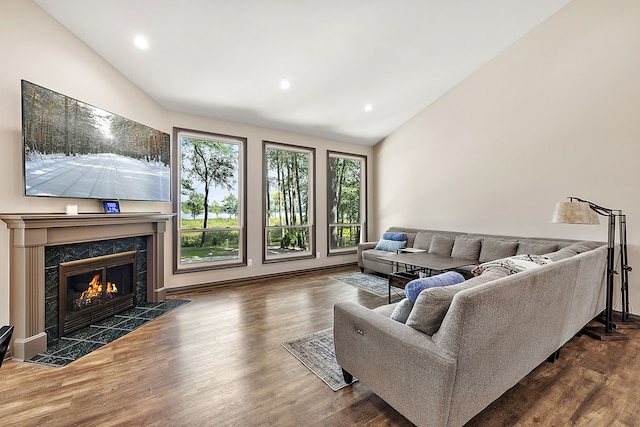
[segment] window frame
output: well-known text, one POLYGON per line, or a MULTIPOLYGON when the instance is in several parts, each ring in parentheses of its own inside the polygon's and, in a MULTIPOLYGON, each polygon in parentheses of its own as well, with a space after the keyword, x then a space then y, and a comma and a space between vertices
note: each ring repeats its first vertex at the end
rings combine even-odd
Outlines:
POLYGON ((247 265, 247 235, 246 224, 247 202, 247 143, 248 139, 244 137, 178 127, 173 127, 173 157, 172 161, 174 173, 172 193, 173 197, 173 210, 176 216, 173 222, 173 254, 174 274, 221 269, 226 268, 242 267, 247 265), (182 200, 181 196, 182 162, 182 140, 184 136, 196 139, 212 140, 218 142, 234 144, 238 146, 237 170, 238 212, 238 223, 237 227, 194 229, 183 230, 181 226, 182 200), (239 231, 238 256, 231 259, 222 259, 189 264, 182 263, 181 256, 181 237, 183 232, 226 231, 239 231))
POLYGON ((364 155, 328 150, 327 153, 326 175, 327 179, 327 256, 332 256, 357 253, 357 245, 349 248, 339 248, 333 249, 331 246, 331 231, 332 227, 347 226, 360 226, 360 239, 358 243, 367 241, 367 218, 368 213, 367 208, 367 163, 368 157, 364 155), (331 158, 342 158, 352 160, 357 160, 361 162, 360 179, 360 223, 332 223, 330 212, 332 202, 330 199, 331 180, 330 167, 331 158))
POLYGON ((263 166, 262 177, 263 179, 262 188, 262 264, 316 258, 316 227, 315 223, 316 219, 316 180, 315 176, 316 166, 316 148, 271 141, 263 140, 263 145, 262 152, 263 158, 262 162, 263 166), (268 178, 267 149, 272 148, 284 151, 292 151, 309 154, 308 189, 308 198, 307 202, 308 208, 308 220, 306 225, 278 226, 267 226, 268 215, 267 214, 267 192, 268 178), (268 250, 267 246, 269 230, 281 228, 304 228, 308 229, 309 235, 309 250, 303 254, 299 255, 282 254, 275 257, 268 256, 268 250))

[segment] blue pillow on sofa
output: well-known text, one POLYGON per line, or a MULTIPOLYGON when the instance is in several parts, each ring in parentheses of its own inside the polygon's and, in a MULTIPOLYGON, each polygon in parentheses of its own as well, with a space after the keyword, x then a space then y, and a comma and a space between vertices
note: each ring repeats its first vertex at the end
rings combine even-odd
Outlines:
POLYGON ((418 295, 424 290, 430 288, 448 286, 464 282, 465 278, 459 272, 450 271, 437 275, 413 280, 407 283, 405 287, 405 295, 410 302, 415 304, 418 295))
POLYGON ((391 252, 396 252, 400 249, 405 248, 407 241, 407 236, 405 233, 395 232, 385 232, 380 240, 374 249, 386 251, 391 252))
POLYGON ((407 237, 406 233, 400 232, 386 232, 384 233, 383 234, 382 239, 386 240, 399 241, 407 241, 407 237))

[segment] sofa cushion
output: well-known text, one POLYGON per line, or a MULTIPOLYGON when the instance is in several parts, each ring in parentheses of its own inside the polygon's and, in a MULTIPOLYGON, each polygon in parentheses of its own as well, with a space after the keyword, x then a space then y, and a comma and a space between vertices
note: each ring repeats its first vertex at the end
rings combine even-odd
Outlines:
POLYGON ((480 262, 485 262, 503 258, 515 255, 517 250, 518 245, 518 241, 511 241, 488 238, 484 238, 482 244, 480 254, 478 258, 480 262))
POLYGON ((586 241, 582 242, 577 242, 570 245, 562 248, 554 252, 545 254, 549 258, 553 261, 557 261, 574 256, 580 253, 595 249, 598 247, 605 245, 603 243, 591 242, 586 241))
POLYGON ((427 289, 419 294, 406 322, 407 325, 413 328, 429 335, 433 335, 439 328, 455 295, 460 291, 507 276, 507 273, 503 270, 490 270, 481 275, 452 286, 438 287, 427 289))
POLYGON ((427 232, 418 232, 414 240, 413 247, 417 249, 421 249, 428 250, 430 247, 433 235, 433 233, 427 232))
POLYGON ((403 232, 392 232, 386 231, 388 232, 383 233, 382 239, 384 240, 401 241, 407 241, 407 234, 403 232))
POLYGON ((398 321, 402 323, 406 323, 408 317, 412 309, 414 304, 406 298, 403 298, 395 307, 393 311, 390 316, 391 319, 398 321))
POLYGON ((443 256, 450 256, 452 251, 453 246, 455 241, 453 237, 450 237, 442 235, 434 235, 429 248, 428 253, 431 253, 443 256))
POLYGON ((532 254, 541 255, 549 253, 558 250, 558 244, 553 242, 540 242, 520 241, 517 250, 516 255, 525 254, 532 254))
POLYGON ((466 279, 460 273, 453 271, 449 271, 444 273, 433 276, 415 279, 407 283, 405 287, 405 295, 410 302, 415 303, 416 300, 419 294, 426 289, 435 287, 450 286, 463 282, 466 279))
POLYGON ((472 238, 461 236, 455 237, 455 239, 451 254, 451 256, 455 258, 459 258, 471 260, 478 260, 481 247, 481 239, 477 238, 472 238))
POLYGON ((376 245, 374 249, 377 250, 389 252, 396 252, 400 249, 405 248, 407 243, 406 239, 404 240, 390 240, 382 238, 376 245))
POLYGON ((362 251, 362 256, 363 260, 366 260, 376 262, 381 262, 383 261, 379 258, 381 257, 390 255, 396 252, 383 251, 383 250, 370 249, 363 252, 362 251))
POLYGON ((479 265, 472 271, 475 276, 479 275, 488 270, 502 269, 509 275, 514 274, 551 263, 553 260, 546 256, 530 254, 523 254, 487 262, 479 265))

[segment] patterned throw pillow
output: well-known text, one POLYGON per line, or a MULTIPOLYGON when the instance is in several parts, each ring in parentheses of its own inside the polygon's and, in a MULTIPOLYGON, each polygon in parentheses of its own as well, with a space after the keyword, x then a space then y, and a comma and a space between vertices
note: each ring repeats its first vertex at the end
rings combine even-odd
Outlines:
POLYGON ((379 241, 374 249, 379 250, 391 252, 395 252, 406 247, 407 240, 407 236, 405 233, 395 232, 385 232, 383 235, 381 240, 379 241))
POLYGON ((501 269, 506 270, 509 275, 514 274, 534 268, 537 268, 550 263, 553 262, 549 257, 540 255, 528 254, 523 254, 491 261, 481 264, 471 272, 476 276, 477 276, 490 269, 501 269))
POLYGON ((406 240, 402 241, 392 240, 381 239, 376 245, 374 249, 379 250, 391 252, 396 252, 400 249, 405 248, 406 244, 406 240))

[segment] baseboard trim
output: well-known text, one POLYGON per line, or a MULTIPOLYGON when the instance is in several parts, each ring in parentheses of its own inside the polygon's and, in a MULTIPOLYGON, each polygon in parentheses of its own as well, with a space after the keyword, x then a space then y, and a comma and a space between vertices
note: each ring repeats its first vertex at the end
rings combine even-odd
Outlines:
POLYGON ((288 272, 274 273, 265 275, 251 276, 236 279, 226 280, 218 282, 211 282, 199 284, 168 288, 165 287, 167 295, 172 295, 181 294, 189 292, 201 292, 220 287, 229 286, 238 286, 252 284, 259 282, 276 278, 300 276, 317 272, 357 266, 357 262, 347 263, 292 271, 288 272))

